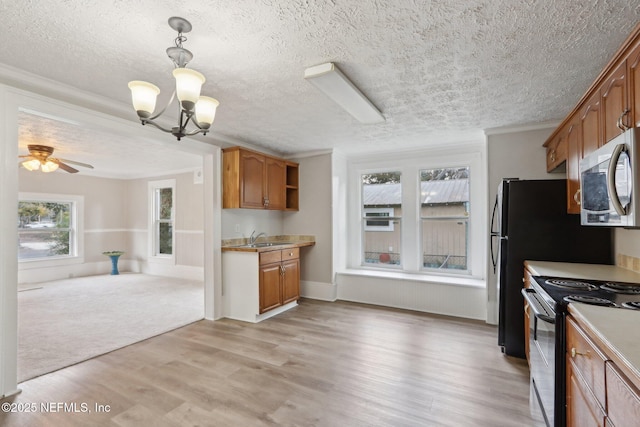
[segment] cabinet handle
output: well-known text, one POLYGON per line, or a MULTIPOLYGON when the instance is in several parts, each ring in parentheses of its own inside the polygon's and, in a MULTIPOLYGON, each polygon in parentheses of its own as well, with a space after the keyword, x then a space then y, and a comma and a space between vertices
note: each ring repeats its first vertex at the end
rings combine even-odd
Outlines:
POLYGON ((625 117, 630 111, 630 109, 628 108, 624 110, 620 116, 617 121, 617 127, 623 131, 624 132, 630 128, 623 122, 624 115, 625 117))
POLYGON ((574 194, 573 198, 577 205, 581 205, 580 197, 579 196, 581 192, 581 189, 578 189, 574 194))
POLYGON ((575 347, 572 347, 571 350, 571 357, 574 358, 578 355, 585 356, 589 357, 589 351, 585 352, 587 353, 582 353, 578 351, 577 351, 575 347))
POLYGON ((556 152, 554 148, 550 153, 550 160, 551 162, 555 162, 556 160, 556 152))

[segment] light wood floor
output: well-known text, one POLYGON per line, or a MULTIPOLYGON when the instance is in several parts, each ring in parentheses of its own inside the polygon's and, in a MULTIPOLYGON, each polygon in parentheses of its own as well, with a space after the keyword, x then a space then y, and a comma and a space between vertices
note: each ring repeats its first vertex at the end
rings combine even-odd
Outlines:
POLYGON ((524 361, 503 356, 496 344, 497 328, 479 322, 343 302, 332 303, 302 300, 297 308, 256 325, 226 319, 214 322, 204 320, 76 365, 21 383, 22 393, 1 401, 12 404, 14 410, 36 410, 31 413, 0 413, 0 426, 328 426, 532 426, 528 402, 528 370, 524 361), (109 406, 108 411, 98 412, 95 405, 109 406))

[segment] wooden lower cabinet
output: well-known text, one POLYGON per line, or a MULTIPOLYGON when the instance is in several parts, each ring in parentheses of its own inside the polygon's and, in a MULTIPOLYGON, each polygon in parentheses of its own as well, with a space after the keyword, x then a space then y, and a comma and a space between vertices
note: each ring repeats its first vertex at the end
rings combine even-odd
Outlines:
POLYGON ((588 427, 595 426, 637 427, 640 423, 640 390, 617 366, 613 359, 617 358, 607 351, 609 350, 605 341, 600 341, 594 334, 590 334, 588 327, 580 324, 573 316, 568 316, 566 320, 566 333, 567 337, 566 354, 566 427, 588 427), (598 341, 599 345, 593 344, 598 341))
POLYGON ((299 248, 265 252, 260 254, 259 285, 259 313, 261 314, 268 311, 288 303, 299 299, 300 271, 299 248))
POLYGON ((640 425, 640 391, 626 379, 625 375, 617 368, 615 364, 609 361, 606 367, 608 407, 608 415, 611 425, 618 427, 632 427, 640 425))
POLYGON ((601 427, 605 425, 606 414, 585 381, 580 374, 574 363, 571 359, 570 355, 567 355, 567 362, 566 391, 567 395, 566 408, 566 420, 567 426, 576 427, 601 427))

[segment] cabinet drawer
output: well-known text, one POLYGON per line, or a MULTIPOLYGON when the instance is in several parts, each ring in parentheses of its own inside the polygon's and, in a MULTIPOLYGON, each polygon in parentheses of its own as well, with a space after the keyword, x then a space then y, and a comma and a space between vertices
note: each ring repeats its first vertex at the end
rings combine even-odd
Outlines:
POLYGON ((273 251, 261 252, 259 256, 260 261, 260 265, 281 262, 282 258, 282 251, 278 250, 273 251))
POLYGON ((566 333, 567 351, 567 357, 573 361, 573 367, 582 377, 600 404, 606 411, 605 386, 605 362, 606 358, 602 353, 591 341, 571 317, 567 317, 567 329, 566 333))
POLYGON ((617 427, 637 426, 640 418, 640 393, 626 378, 616 367, 611 361, 606 362, 606 389, 607 397, 608 415, 612 423, 617 427))
POLYGON ((293 259, 298 259, 299 257, 299 248, 291 248, 289 249, 284 249, 281 251, 282 255, 282 261, 293 259))

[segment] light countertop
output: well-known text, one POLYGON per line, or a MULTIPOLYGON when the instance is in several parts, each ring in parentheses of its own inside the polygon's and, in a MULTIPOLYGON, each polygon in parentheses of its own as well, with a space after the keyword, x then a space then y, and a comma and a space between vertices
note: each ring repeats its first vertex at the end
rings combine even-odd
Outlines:
MULTIPOLYGON (((617 364, 636 385, 640 387, 640 310, 632 310, 597 306, 578 303, 569 303, 569 312, 593 335, 598 346, 617 364)), ((627 282, 640 284, 640 273, 610 265, 552 262, 540 261, 526 261, 527 268, 535 275, 577 279, 627 282)))
POLYGON ((311 246, 315 245, 315 236, 301 235, 281 235, 277 236, 269 236, 258 240, 258 243, 270 242, 273 246, 247 247, 247 238, 222 240, 222 252, 263 252, 300 247, 311 246))
POLYGON ((628 310, 577 303, 571 303, 569 311, 574 316, 593 334, 597 337, 596 342, 600 341, 599 347, 604 346, 603 350, 630 378, 636 385, 640 385, 640 310, 628 310))
POLYGON ((526 265, 533 274, 537 276, 547 276, 560 278, 583 279, 636 283, 640 284, 640 273, 612 265, 573 263, 559 262, 537 261, 526 261, 526 265))

